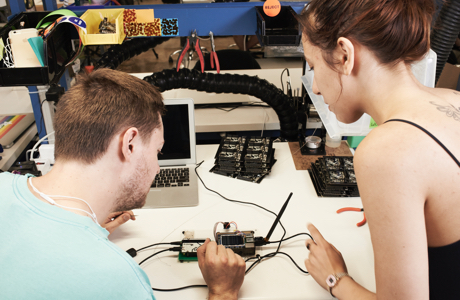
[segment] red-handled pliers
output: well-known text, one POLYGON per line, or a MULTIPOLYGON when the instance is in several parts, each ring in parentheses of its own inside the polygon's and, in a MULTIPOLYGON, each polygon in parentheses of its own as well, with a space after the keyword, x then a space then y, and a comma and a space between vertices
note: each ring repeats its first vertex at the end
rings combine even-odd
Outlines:
POLYGON ((345 207, 346 208, 342 208, 338 210, 337 209, 337 213, 341 213, 347 211, 363 212, 364 219, 361 222, 357 223, 358 228, 359 227, 363 226, 366 222, 366 217, 363 208, 345 207))
POLYGON ((210 35, 211 45, 211 51, 210 56, 211 68, 214 69, 214 63, 215 61, 216 68, 218 75, 220 72, 220 66, 217 54, 215 48, 214 37, 212 32, 210 32, 209 35, 210 35))
POLYGON ((197 53, 199 57, 201 65, 201 70, 203 74, 204 70, 204 61, 203 54, 201 50, 199 40, 197 36, 196 30, 195 30, 189 35, 191 36, 187 37, 186 43, 179 56, 176 67, 177 71, 179 71, 181 63, 185 55, 188 51, 189 49, 191 50, 195 50, 197 53))

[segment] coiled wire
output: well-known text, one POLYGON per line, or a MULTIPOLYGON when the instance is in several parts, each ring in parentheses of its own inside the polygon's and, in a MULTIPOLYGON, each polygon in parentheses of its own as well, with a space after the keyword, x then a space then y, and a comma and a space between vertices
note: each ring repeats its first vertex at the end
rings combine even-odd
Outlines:
POLYGON ((166 41, 170 39, 167 37, 150 37, 148 38, 134 38, 130 40, 124 42, 123 44, 110 47, 102 56, 100 60, 95 64, 95 69, 102 68, 106 68, 115 69, 123 62, 131 58, 149 50, 166 41))
POLYGON ((278 88, 264 79, 254 76, 234 74, 226 74, 202 73, 197 70, 182 69, 178 72, 174 69, 166 69, 143 78, 144 80, 159 88, 160 92, 173 89, 183 88, 212 93, 223 93, 244 94, 256 97, 260 99, 272 107, 278 116, 280 123, 280 136, 288 140, 293 141, 297 140, 298 132, 298 127, 296 113, 294 108, 293 99, 285 94, 278 88))
POLYGON ((454 0, 446 0, 441 9, 431 32, 431 49, 436 52, 437 56, 436 77, 436 82, 437 82, 446 63, 460 30, 460 1, 454 0))
MULTIPOLYGON (((292 97, 285 94, 278 88, 266 80, 253 76, 233 74, 225 74, 201 73, 196 70, 182 69, 178 72, 174 69, 166 69, 143 78, 150 83, 159 88, 161 92, 168 90, 183 88, 212 93, 223 93, 244 94, 256 97, 260 99, 272 107, 278 116, 280 123, 280 136, 291 141, 296 141, 298 134, 298 127, 296 114, 292 97)), ((153 37, 151 38, 136 38, 126 41, 122 44, 113 46, 104 53, 102 57, 95 65, 95 69, 102 68, 116 69, 122 62, 153 48, 169 39, 161 37, 153 37)))

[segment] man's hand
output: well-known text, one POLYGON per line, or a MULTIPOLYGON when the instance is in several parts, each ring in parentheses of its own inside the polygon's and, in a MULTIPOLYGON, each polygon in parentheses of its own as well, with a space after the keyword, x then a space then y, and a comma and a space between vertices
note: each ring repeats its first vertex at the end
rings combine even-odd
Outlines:
POLYGON ((136 219, 133 212, 131 211, 123 211, 121 212, 115 212, 111 213, 101 225, 103 227, 110 233, 111 233, 117 228, 121 225, 125 223, 129 220, 134 220, 136 219))
POLYGON ((306 245, 310 252, 309 256, 305 261, 305 265, 309 273, 316 281, 320 285, 327 290, 326 278, 331 274, 347 272, 347 268, 341 254, 333 245, 326 241, 314 225, 308 224, 308 229, 314 240, 308 239, 307 238, 306 245))
POLYGON ((230 300, 237 299, 239 290, 241 287, 244 280, 246 265, 245 261, 238 255, 234 253, 231 249, 227 249, 223 246, 210 241, 208 238, 205 243, 197 249, 197 255, 200 269, 204 279, 208 286, 209 290, 209 300, 214 300, 221 299, 230 300))

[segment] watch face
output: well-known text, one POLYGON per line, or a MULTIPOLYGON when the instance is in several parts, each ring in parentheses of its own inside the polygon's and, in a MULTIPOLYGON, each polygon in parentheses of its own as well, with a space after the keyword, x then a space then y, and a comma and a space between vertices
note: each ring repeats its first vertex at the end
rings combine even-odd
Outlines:
POLYGON ((332 274, 328 276, 326 280, 327 285, 330 287, 334 287, 337 281, 335 277, 336 276, 333 276, 332 274))

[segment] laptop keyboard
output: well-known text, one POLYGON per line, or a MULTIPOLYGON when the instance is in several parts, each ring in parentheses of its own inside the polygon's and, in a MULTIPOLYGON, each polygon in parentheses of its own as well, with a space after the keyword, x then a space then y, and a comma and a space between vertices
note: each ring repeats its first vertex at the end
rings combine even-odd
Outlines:
POLYGON ((156 176, 154 181, 151 186, 153 188, 174 187, 189 186, 189 168, 169 168, 165 169, 160 169, 160 173, 156 176))

